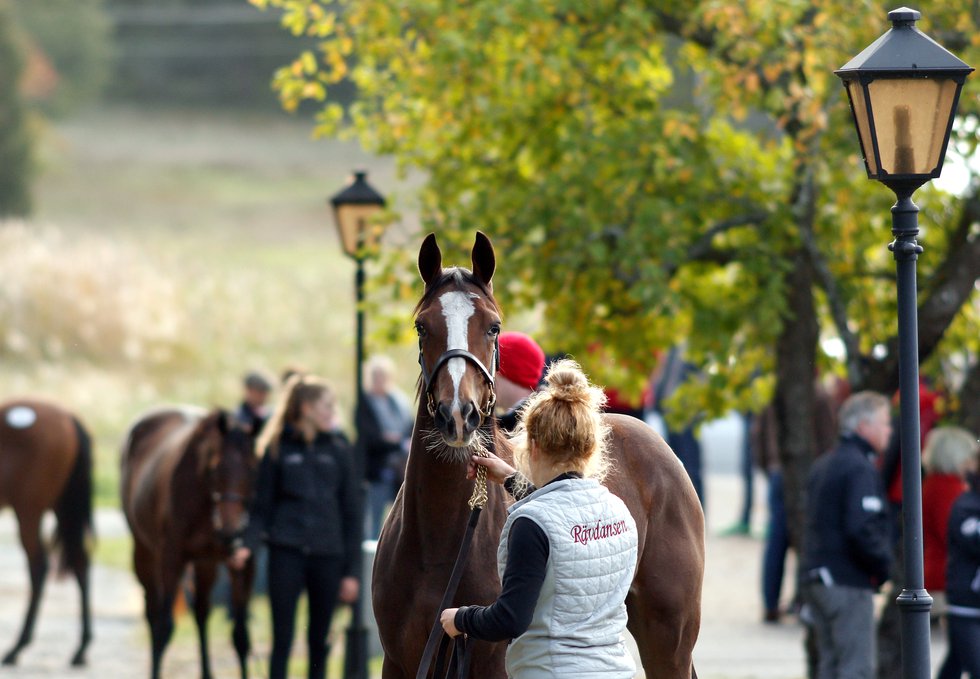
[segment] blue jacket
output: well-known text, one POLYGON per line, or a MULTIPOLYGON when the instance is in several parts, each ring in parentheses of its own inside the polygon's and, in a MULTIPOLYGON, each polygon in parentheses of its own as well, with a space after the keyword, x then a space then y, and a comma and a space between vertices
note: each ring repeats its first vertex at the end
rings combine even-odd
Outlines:
MULTIPOLYGON (((980 480, 974 478, 970 490, 964 493, 955 501, 951 510, 948 527, 948 547, 946 592, 949 605, 977 610, 976 615, 980 618, 980 486, 980 480)), ((951 609, 950 614, 957 613, 951 609)))
POLYGON ((820 569, 831 578, 824 583, 872 589, 878 589, 888 578, 892 555, 887 505, 882 478, 872 462, 874 451, 865 440, 855 435, 841 437, 836 449, 817 458, 811 468, 807 481, 806 514, 802 568, 804 578, 820 569))

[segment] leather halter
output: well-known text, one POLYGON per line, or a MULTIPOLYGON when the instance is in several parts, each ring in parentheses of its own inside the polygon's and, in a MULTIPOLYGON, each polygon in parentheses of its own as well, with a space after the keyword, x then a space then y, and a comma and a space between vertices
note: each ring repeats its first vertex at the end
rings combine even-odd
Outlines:
POLYGON ((418 361, 421 368, 423 383, 423 392, 426 398, 428 412, 431 417, 435 417, 435 402, 432 394, 433 380, 441 368, 453 358, 461 358, 468 361, 476 367, 483 377, 489 389, 488 401, 480 411, 481 417, 486 418, 492 416, 496 398, 494 383, 495 374, 499 369, 500 357, 498 337, 495 337, 492 361, 493 373, 488 369, 479 358, 469 351, 462 349, 450 349, 441 354, 430 372, 426 369, 422 347, 421 337, 419 341, 419 352, 418 361))

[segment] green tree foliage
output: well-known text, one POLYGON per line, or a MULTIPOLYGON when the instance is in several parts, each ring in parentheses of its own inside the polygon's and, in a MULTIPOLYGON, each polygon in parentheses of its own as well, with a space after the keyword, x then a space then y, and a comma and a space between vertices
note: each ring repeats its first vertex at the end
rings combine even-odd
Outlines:
POLYGON ((22 58, 15 40, 14 29, 9 7, 5 0, 0 0, 0 217, 23 216, 29 213, 31 208, 30 181, 32 166, 32 142, 24 104, 20 96, 19 81, 23 67, 22 58))
MULTIPOLYGON (((891 192, 865 177, 844 92, 833 72, 889 27, 881 5, 867 0, 704 1, 418 0, 400 2, 289 0, 250 0, 255 5, 282 7, 284 26, 295 34, 320 38, 320 52, 305 52, 277 74, 274 85, 287 109, 308 98, 324 102, 316 122, 319 134, 352 134, 370 151, 394 155, 404 167, 422 169, 428 178, 421 197, 423 225, 463 249, 477 227, 489 232, 499 252, 497 290, 505 310, 542 309, 546 346, 574 353, 600 381, 637 391, 653 360, 653 350, 682 340, 706 377, 677 394, 684 413, 717 414, 730 407, 753 408, 774 397, 790 498, 799 517, 801 486, 812 451, 813 377, 818 367, 845 375, 854 389, 875 388, 891 394, 898 385, 894 263, 889 253, 891 192), (349 77, 360 91, 359 101, 345 110, 330 97, 331 87, 349 77), (844 357, 835 360, 820 351, 821 337, 839 337, 844 357)), ((956 354, 975 367, 978 335, 975 282, 980 274, 980 185, 974 177, 965 196, 953 197, 928 186, 917 193, 925 254, 920 259, 920 354, 926 361, 956 354)), ((921 28, 970 62, 980 63, 980 17, 968 0, 923 1, 921 28)), ((978 78, 972 78, 961 98, 957 145, 968 156, 976 146, 978 78)), ((412 250, 392 255, 391 270, 410 291, 412 250)))
MULTIPOLYGON (((832 71, 888 27, 877 3, 796 2, 696 3, 489 1, 342 2, 339 6, 314 0, 252 0, 254 5, 282 7, 289 31, 322 38, 320 53, 306 52, 277 75, 275 84, 287 109, 308 97, 325 101, 317 122, 320 134, 354 134, 366 147, 429 173, 422 204, 424 223, 464 247, 476 227, 489 231, 502 255, 501 296, 507 308, 527 308, 545 300, 546 342, 584 357, 596 342, 607 348, 602 356, 638 367, 650 365, 651 349, 687 337, 693 357, 710 368, 710 392, 724 384, 725 400, 706 404, 714 410, 738 401, 757 368, 773 368, 773 344, 795 313, 786 290, 797 252, 806 257, 819 298, 813 306, 826 330, 844 339, 851 382, 883 386, 893 381, 889 362, 871 351, 894 336, 894 287, 885 281, 894 266, 887 250, 890 192, 864 179, 843 91, 832 71), (331 86, 347 77, 356 82, 362 97, 346 113, 328 97, 331 86), (679 76, 695 74, 694 98, 676 90, 679 76)), ((963 203, 922 190, 926 280, 935 277, 955 240, 954 226, 963 203)), ((922 28, 971 55, 974 20, 967 1, 925 5, 922 28)), ((977 114, 972 85, 960 106, 965 120, 977 114)))

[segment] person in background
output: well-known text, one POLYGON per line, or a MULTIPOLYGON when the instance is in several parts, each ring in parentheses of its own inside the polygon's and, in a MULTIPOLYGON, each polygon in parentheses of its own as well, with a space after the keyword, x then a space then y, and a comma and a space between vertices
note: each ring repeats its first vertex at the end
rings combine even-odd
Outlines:
POLYGON ((328 652, 327 637, 336 602, 354 603, 359 591, 361 516, 359 505, 359 480, 355 476, 350 444, 337 430, 335 393, 328 383, 319 377, 296 374, 288 379, 276 408, 256 446, 263 452, 244 545, 236 550, 230 561, 231 567, 242 568, 262 539, 269 545, 269 576, 268 588, 273 626, 269 678, 284 679, 294 635, 296 608, 301 593, 306 590, 309 607, 307 633, 309 679, 324 679, 328 652))
MULTIPOLYGON (((763 558, 762 579, 762 591, 764 608, 763 621, 767 623, 778 623, 783 613, 779 603, 784 579, 786 555, 791 547, 799 553, 799 537, 791 537, 786 507, 782 467, 779 453, 778 432, 775 405, 771 404, 754 417, 750 435, 756 465, 766 473, 768 484, 767 500, 768 510, 768 521, 763 558)), ((836 410, 840 405, 821 381, 817 380, 814 386, 814 403, 811 440, 811 450, 814 458, 825 453, 834 447, 838 430, 836 410)), ((799 592, 795 592, 790 610, 796 610, 799 605, 799 592)))
POLYGON ((721 531, 720 535, 724 537, 733 536, 747 536, 751 534, 751 518, 755 495, 754 460, 755 456, 752 433, 756 416, 753 412, 745 412, 740 414, 743 424, 743 433, 739 458, 739 470, 743 488, 742 503, 738 519, 730 526, 721 531))
POLYGON ((817 679, 871 679, 874 675, 874 621, 873 594, 888 578, 892 555, 883 482, 874 462, 887 445, 892 432, 888 399, 881 394, 865 391, 854 394, 845 401, 839 413, 840 441, 834 450, 817 458, 808 474, 805 530, 801 566, 801 591, 815 635, 818 652, 817 679))
POLYGON ((365 464, 365 477, 369 484, 368 497, 368 509, 366 537, 370 539, 378 539, 386 512, 404 478, 404 470, 409 450, 414 422, 407 399, 394 385, 394 363, 388 356, 377 355, 368 360, 365 367, 364 381, 367 387, 362 399, 358 403, 356 418, 358 436, 357 447, 365 464))
POLYGON ((975 437, 971 437, 973 453, 968 473, 968 490, 959 496, 953 504, 948 521, 948 554, 946 576, 947 626, 949 645, 948 654, 938 674, 936 679, 959 679, 965 671, 971 679, 980 679, 980 475, 980 448, 975 437))
POLYGON ((607 466, 605 447, 608 431, 602 421, 603 391, 590 384, 576 362, 564 360, 549 367, 546 388, 529 397, 515 441, 515 461, 521 473, 497 457, 473 457, 468 475, 474 476, 477 463, 488 469, 487 480, 502 483, 516 497, 500 537, 497 561, 503 588, 496 602, 488 606, 466 606, 443 610, 439 618, 447 634, 491 641, 509 640, 505 662, 508 676, 514 679, 577 677, 632 679, 637 669, 624 639, 627 618, 625 600, 636 568, 638 539, 635 523, 624 503, 599 483, 607 466))
POLYGON ((652 388, 650 392, 649 407, 660 414, 667 430, 665 438, 669 446, 682 463, 690 478, 703 508, 706 506, 705 490, 702 477, 702 456, 701 445, 694 431, 695 423, 689 423, 683 429, 678 430, 668 424, 668 402, 678 387, 695 374, 697 370, 695 366, 684 359, 681 347, 672 347, 664 359, 660 361, 651 376, 652 388))
POLYGON ((259 435, 269 415, 267 403, 272 386, 269 380, 258 371, 250 371, 243 379, 243 399, 235 413, 235 417, 254 437, 259 435))
POLYGON ((507 331, 500 334, 498 338, 500 357, 500 365, 495 378, 496 408, 500 413, 497 418, 498 426, 506 432, 512 432, 517 428, 518 414, 523 404, 535 391, 540 383, 545 364, 545 354, 539 345, 528 335, 514 331, 507 331))
POLYGON ((965 480, 974 461, 977 444, 975 437, 964 429, 952 426, 943 426, 932 429, 926 439, 926 443, 922 458, 926 473, 922 486, 923 561, 924 571, 924 586, 934 600, 931 612, 932 618, 937 619, 945 614, 945 601, 947 553, 947 530, 950 511, 955 500, 969 488, 965 480))

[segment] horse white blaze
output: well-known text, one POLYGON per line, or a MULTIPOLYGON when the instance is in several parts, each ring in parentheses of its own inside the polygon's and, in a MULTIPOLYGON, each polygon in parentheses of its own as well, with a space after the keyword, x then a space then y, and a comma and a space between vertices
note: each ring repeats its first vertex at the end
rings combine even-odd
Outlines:
MULTIPOLYGON (((460 349, 468 351, 468 324, 475 311, 475 307, 472 299, 477 295, 460 291, 453 291, 442 294, 439 298, 447 325, 447 350, 460 349)), ((449 360, 446 365, 449 374, 453 381, 454 393, 451 413, 455 416, 462 411, 459 399, 459 388, 466 366, 465 359, 456 357, 449 360)))

